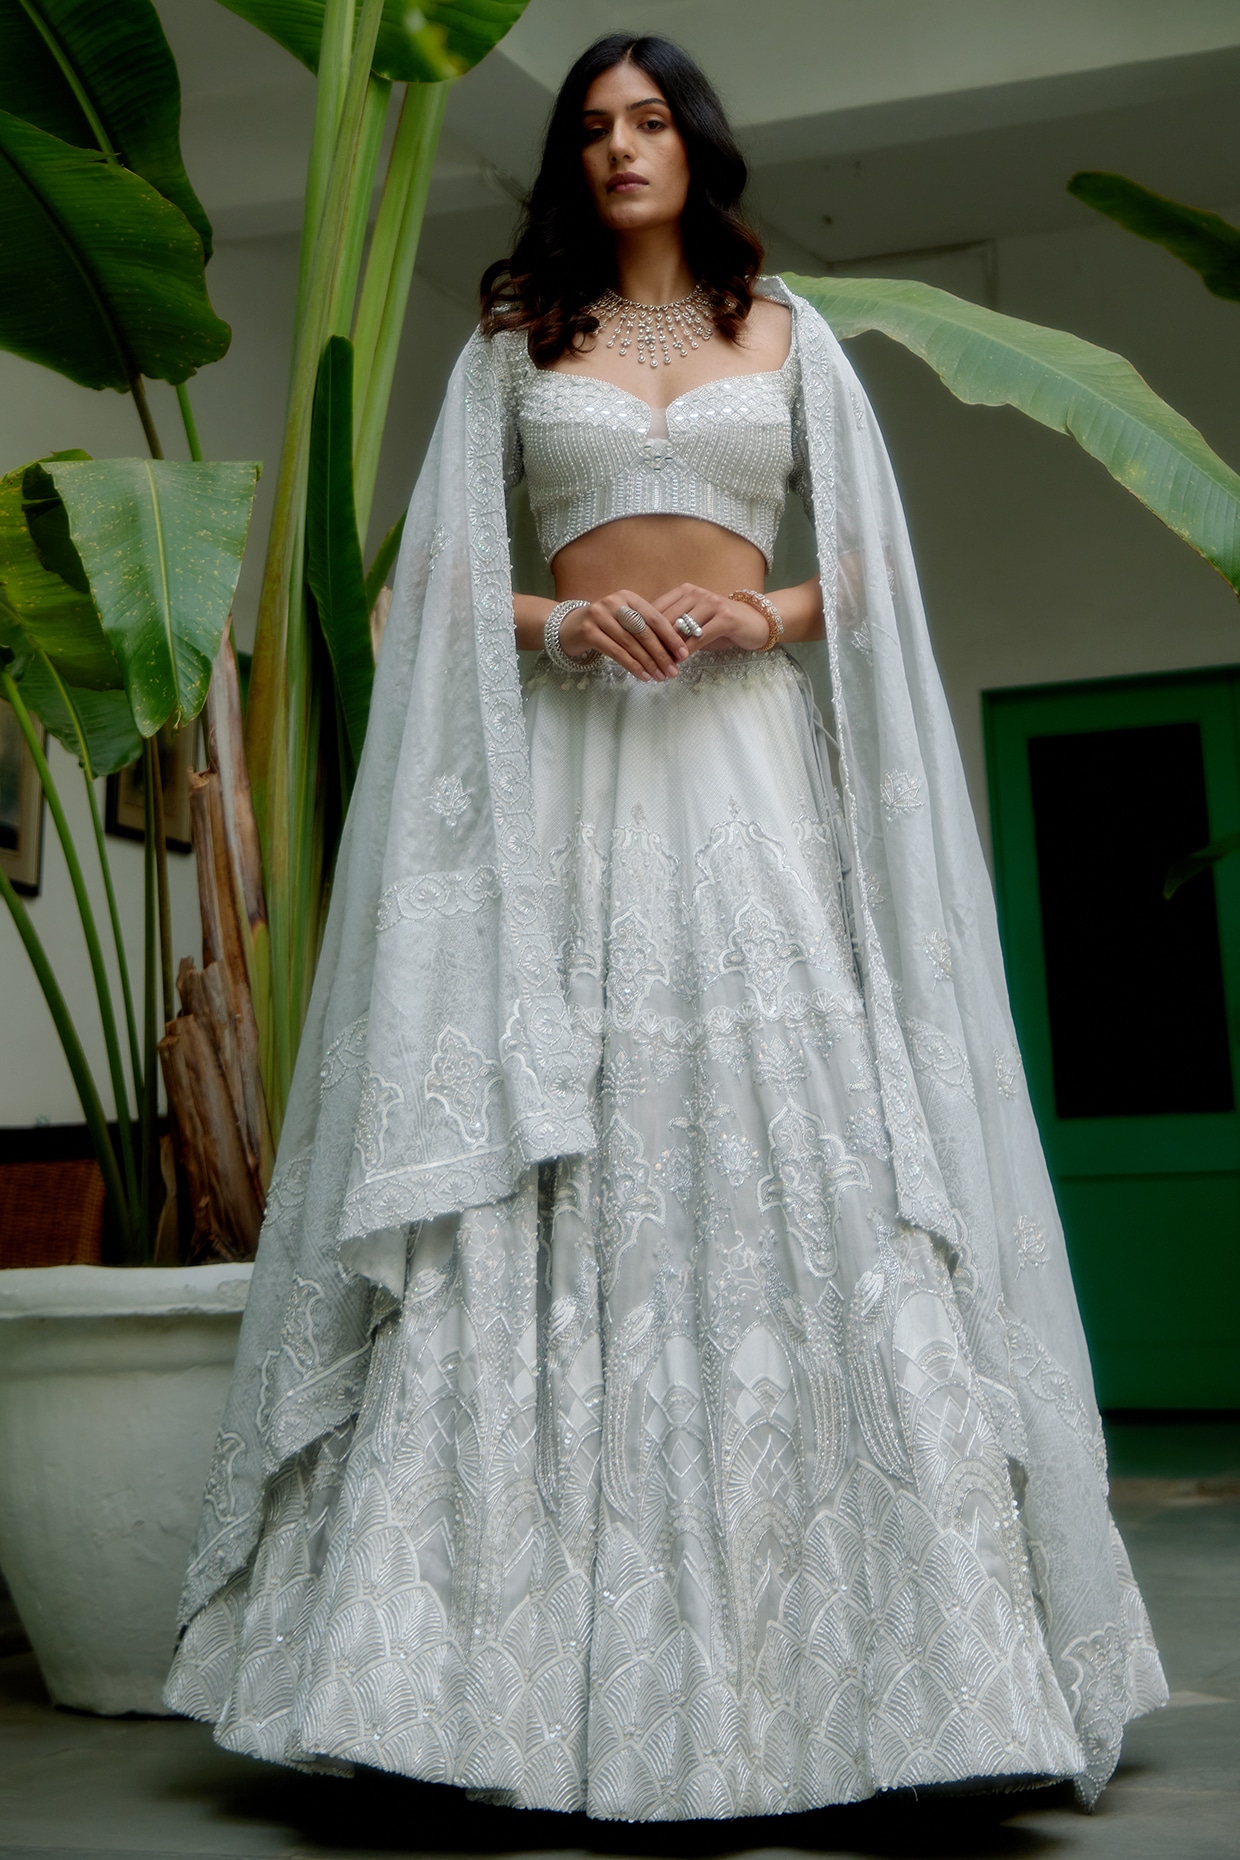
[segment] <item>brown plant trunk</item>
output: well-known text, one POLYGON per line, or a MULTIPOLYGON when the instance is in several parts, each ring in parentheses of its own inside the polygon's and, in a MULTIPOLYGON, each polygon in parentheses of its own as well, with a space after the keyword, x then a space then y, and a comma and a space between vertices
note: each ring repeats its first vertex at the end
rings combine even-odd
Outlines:
POLYGON ((254 1257, 273 1159, 273 1144, 261 1071, 259 1032, 250 982, 256 932, 266 927, 257 836, 241 744, 239 681, 230 638, 218 658, 208 703, 211 768, 188 778, 202 925, 202 970, 184 958, 176 980, 182 1011, 168 1022, 159 1047, 173 1131, 192 1216, 191 1263, 254 1257))

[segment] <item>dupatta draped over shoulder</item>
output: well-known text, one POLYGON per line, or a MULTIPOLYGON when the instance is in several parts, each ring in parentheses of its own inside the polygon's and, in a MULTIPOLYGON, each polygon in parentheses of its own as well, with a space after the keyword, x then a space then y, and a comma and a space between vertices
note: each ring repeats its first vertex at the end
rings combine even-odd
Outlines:
MULTIPOLYGON (((506 491, 521 474, 513 399, 522 334, 473 335, 455 367, 409 510, 357 785, 342 839, 328 923, 181 1616, 187 1622, 248 1559, 259 1535, 265 1491, 282 1464, 358 1412, 375 1327, 403 1298, 409 1224, 506 1197, 532 1163, 594 1149, 583 1050, 573 1036, 546 914, 513 625, 506 491)), ((1090 1763, 1080 1791, 1091 1800, 1114 1767, 1123 1721, 1166 1698, 1145 1615, 1107 1506, 1103 1439, 1062 1234, 1012 1028, 992 897, 946 701, 934 662, 898 492, 871 408, 839 344, 817 311, 773 279, 760 287, 793 308, 803 489, 816 533, 827 620, 818 678, 837 744, 855 941, 904 1223, 930 1233, 946 1258, 978 1387, 1010 1462, 1054 1666, 1090 1763)), ((887 1293, 881 1250, 868 1297, 877 1309, 887 1293)))

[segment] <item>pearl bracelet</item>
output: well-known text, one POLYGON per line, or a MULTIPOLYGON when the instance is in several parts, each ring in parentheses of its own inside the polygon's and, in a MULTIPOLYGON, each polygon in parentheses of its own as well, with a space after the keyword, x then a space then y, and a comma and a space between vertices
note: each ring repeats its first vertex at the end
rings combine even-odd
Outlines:
POLYGON ((598 649, 592 649, 586 654, 576 659, 567 654, 561 645, 559 635, 562 622, 572 611, 591 605, 587 599, 568 599, 554 606, 545 623, 543 637, 544 649, 553 667, 563 673, 574 674, 590 666, 602 656, 598 649))
POLYGON ((755 590, 743 589, 733 592, 730 598, 749 605, 766 617, 770 631, 766 644, 756 650, 769 651, 782 640, 784 632, 784 621, 779 611, 769 597, 755 590))

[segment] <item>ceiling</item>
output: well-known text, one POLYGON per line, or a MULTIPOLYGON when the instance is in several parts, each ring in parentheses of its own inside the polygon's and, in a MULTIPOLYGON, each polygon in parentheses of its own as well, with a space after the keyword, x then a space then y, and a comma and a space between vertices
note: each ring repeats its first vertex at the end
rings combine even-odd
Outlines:
MULTIPOLYGON (((625 29, 665 32, 699 56, 726 100, 753 166, 751 205, 781 265, 846 261, 1082 224, 1092 217, 1064 192, 1067 178, 1079 167, 1117 168, 1162 191, 1211 207, 1240 201, 1240 140, 1235 99, 1240 86, 1240 0, 983 0, 764 0, 758 29, 752 0, 637 0, 622 11, 625 29)), ((186 163, 222 238, 266 237, 298 226, 314 94, 311 76, 272 42, 212 0, 156 0, 182 73, 186 163)), ((500 49, 454 88, 429 203, 424 262, 454 275, 501 250, 534 162, 555 85, 574 55, 616 17, 600 0, 534 0, 500 49)))

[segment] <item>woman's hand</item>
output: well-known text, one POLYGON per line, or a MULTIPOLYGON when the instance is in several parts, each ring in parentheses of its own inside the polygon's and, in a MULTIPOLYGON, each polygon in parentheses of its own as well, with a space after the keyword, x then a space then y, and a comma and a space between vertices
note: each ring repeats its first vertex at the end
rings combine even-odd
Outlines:
POLYGON ((676 674, 680 662, 688 656, 688 647, 659 606, 654 606, 629 590, 621 590, 568 613, 560 625, 560 646, 571 657, 580 657, 596 649, 642 681, 661 681, 676 674), (626 629, 617 615, 626 608, 638 614, 645 623, 644 631, 634 633, 626 629))
POLYGON ((690 653, 735 648, 751 651, 766 648, 771 630, 765 616, 747 603, 735 601, 691 583, 682 583, 655 603, 656 611, 674 628, 674 621, 687 613, 702 629, 701 637, 691 639, 688 643, 690 653))

